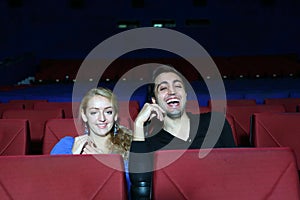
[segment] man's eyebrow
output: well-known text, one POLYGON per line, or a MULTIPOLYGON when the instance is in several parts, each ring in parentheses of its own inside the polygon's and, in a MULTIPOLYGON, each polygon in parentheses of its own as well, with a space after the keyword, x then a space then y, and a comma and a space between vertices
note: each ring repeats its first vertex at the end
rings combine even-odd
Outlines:
POLYGON ((183 84, 183 81, 177 79, 173 81, 173 83, 177 83, 178 82, 183 84))
MULTIPOLYGON (((160 85, 164 84, 168 84, 168 82, 166 81, 162 81, 161 83, 157 84, 156 90, 157 89, 158 89, 160 85)), ((182 84, 183 84, 183 81, 182 81, 178 79, 177 79, 173 81, 173 84, 178 82, 182 84)))
POLYGON ((169 83, 166 81, 162 81, 161 83, 157 84, 156 90, 157 89, 158 89, 160 85, 169 83))

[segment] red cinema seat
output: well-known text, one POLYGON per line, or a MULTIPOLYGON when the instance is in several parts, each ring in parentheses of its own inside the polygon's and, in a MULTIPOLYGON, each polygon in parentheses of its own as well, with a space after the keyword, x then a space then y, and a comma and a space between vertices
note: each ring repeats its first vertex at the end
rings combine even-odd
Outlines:
POLYGON ((250 146, 250 121, 251 117, 254 113, 271 112, 285 112, 285 108, 281 105, 248 105, 244 106, 227 106, 226 115, 232 117, 233 121, 233 127, 235 128, 235 132, 238 146, 242 146, 247 147, 245 146, 250 146))
POLYGON ((283 105, 285 108, 287 113, 288 112, 296 112, 297 108, 297 105, 300 104, 300 98, 271 98, 273 99, 270 98, 266 99, 265 98, 264 103, 267 105, 283 105))
POLYGON ((83 199, 112 199, 119 200, 127 198, 125 176, 122 170, 124 167, 122 158, 119 154, 109 155, 102 154, 100 155, 62 155, 52 156, 48 155, 32 156, 16 156, 0 157, 0 164, 1 168, 0 175, 0 195, 1 199, 41 199, 45 200, 62 199, 66 200, 83 199))
POLYGON ((17 110, 23 110, 24 108, 24 104, 22 103, 0 103, 0 119, 2 116, 4 111, 13 109, 15 110, 19 109, 17 110))
POLYGON ((8 110, 3 113, 3 118, 10 119, 28 119, 29 123, 30 137, 31 146, 30 147, 33 154, 41 154, 42 149, 41 144, 42 146, 42 140, 44 136, 44 130, 46 121, 50 119, 58 118, 62 118, 63 114, 61 109, 55 109, 51 110, 8 110))
POLYGON ((40 99, 42 100, 33 100, 27 99, 29 100, 25 99, 17 99, 15 100, 11 100, 8 102, 13 103, 19 103, 23 104, 25 109, 27 109, 32 110, 34 106, 35 103, 40 102, 47 102, 46 98, 45 100, 40 99))
POLYGON ((79 124, 76 120, 78 119, 73 118, 75 119, 51 119, 46 122, 45 128, 45 132, 43 140, 43 154, 50 154, 50 153, 52 149, 59 140, 66 136, 70 136, 75 137, 83 134, 84 133, 84 129, 79 124))
POLYGON ((212 110, 209 107, 205 106, 200 106, 198 102, 198 100, 187 100, 186 105, 186 112, 189 112, 193 114, 197 114, 210 112, 212 110))
POLYGON ((28 152, 29 132, 28 121, 23 119, 0 119, 0 156, 19 155, 26 155, 28 152))
POLYGON ((118 102, 119 110, 119 123, 124 126, 130 129, 133 129, 133 125, 134 121, 136 118, 138 114, 140 109, 138 101, 132 100, 128 101, 120 101, 118 102))
POLYGON ((210 152, 206 149, 201 150, 201 154, 208 154, 203 158, 199 158, 199 150, 188 150, 184 152, 179 150, 163 151, 159 151, 155 153, 154 162, 155 171, 153 177, 153 199, 170 199, 174 200, 189 199, 203 199, 216 200, 223 199, 238 200, 269 199, 280 200, 284 199, 295 200, 299 200, 299 181, 295 158, 293 152, 290 148, 231 148, 227 149, 214 149, 210 152))
POLYGON ((34 104, 34 110, 45 110, 58 109, 62 109, 64 114, 64 118, 76 118, 78 117, 80 102, 38 102, 34 104), (76 116, 73 116, 73 106, 74 108, 74 115, 76 116))
MULTIPOLYGON (((237 106, 252 105, 256 105, 256 100, 254 99, 227 99, 226 102, 227 106, 237 106)), ((224 100, 209 100, 208 102, 208 106, 211 108, 212 101, 217 104, 219 103, 217 102, 221 102, 224 100)))
POLYGON ((255 147, 291 147, 294 151, 297 159, 298 167, 300 171, 300 147, 299 143, 300 139, 300 113, 258 113, 254 114, 252 124, 253 128, 252 129, 252 137, 253 143, 255 147))

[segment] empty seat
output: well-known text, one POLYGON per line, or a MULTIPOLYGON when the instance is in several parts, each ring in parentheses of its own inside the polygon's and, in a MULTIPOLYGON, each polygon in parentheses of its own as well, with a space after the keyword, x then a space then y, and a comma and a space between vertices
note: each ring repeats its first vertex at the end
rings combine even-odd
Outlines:
POLYGON ((200 106, 198 102, 198 100, 187 100, 186 105, 186 112, 189 112, 195 114, 205 113, 210 112, 210 108, 207 106, 200 106))
POLYGON ((131 100, 129 101, 119 101, 118 105, 119 107, 119 123, 124 126, 125 126, 130 129, 133 129, 133 123, 138 114, 140 109, 139 104, 140 103, 136 100, 131 100))
POLYGON ((48 155, 38 156, 14 156, 0 157, 0 164, 1 168, 0 175, 0 193, 1 199, 43 199, 47 200, 58 199, 72 200, 77 199, 126 199, 126 185, 124 172, 122 171, 124 167, 122 158, 119 154, 109 155, 102 154, 100 155, 62 155, 52 156, 48 155))
POLYGON ((12 103, 0 103, 0 119, 2 116, 4 111, 14 109, 14 110, 16 109, 20 110, 18 109, 23 110, 24 108, 24 104, 22 103, 14 103, 10 102, 12 103))
POLYGON ((16 100, 11 100, 8 102, 13 103, 19 103, 23 104, 25 109, 31 109, 29 110, 33 109, 35 103, 38 102, 47 102, 46 98, 45 100, 39 99, 41 100, 36 99, 38 100, 21 99, 14 99, 16 100))
POLYGON ((45 110, 58 109, 62 109, 64 113, 64 118, 76 118, 78 117, 79 107, 80 103, 78 102, 38 102, 34 104, 34 110, 45 110), (74 108, 74 115, 76 116, 73 116, 73 106, 74 108))
POLYGON ((227 106, 226 115, 232 117, 238 146, 250 146, 250 121, 251 117, 254 113, 269 112, 285 112, 285 108, 281 105, 247 105, 245 106, 227 106))
MULTIPOLYGON (((226 102, 226 106, 237 106, 252 105, 256 105, 256 100, 252 99, 227 99, 226 102)), ((223 100, 209 100, 208 105, 209 108, 212 109, 217 112, 224 112, 224 107, 221 106, 225 104, 225 101, 223 100), (214 103, 214 108, 212 108, 212 103, 214 103)))
POLYGON ((252 124, 252 133, 251 133, 254 146, 257 147, 291 147, 294 151, 296 155, 298 166, 299 171, 300 169, 300 148, 299 144, 300 138, 300 113, 258 113, 254 114, 252 124))
POLYGON ((153 177, 153 199, 207 199, 211 200, 226 199, 246 200, 259 199, 295 199, 299 200, 299 182, 295 158, 293 152, 290 148, 234 148, 229 149, 214 149, 210 152, 206 149, 201 150, 201 155, 208 154, 203 158, 199 158, 199 150, 183 150, 159 151, 155 153, 154 162, 155 171, 153 177))
POLYGON ((0 156, 17 155, 25 155, 28 153, 29 135, 28 124, 27 120, 21 119, 0 119, 0 156))
MULTIPOLYGON (((232 106, 236 106, 251 105, 256 105, 256 101, 253 99, 227 99, 226 102, 227 105, 232 106)), ((214 101, 214 103, 218 104, 219 101, 223 101, 222 100, 209 100, 208 104, 209 106, 210 107, 211 107, 212 101, 214 101)))
POLYGON ((49 120, 48 120, 45 126, 45 132, 43 140, 43 154, 50 154, 50 153, 52 149, 59 140, 66 136, 70 136, 75 137, 80 135, 84 133, 83 127, 81 127, 77 121, 77 119, 51 119, 49 120), (77 126, 76 127, 76 122, 77 124, 77 126))
POLYGON ((297 106, 299 103, 300 105, 300 98, 268 98, 264 100, 265 104, 270 105, 283 105, 285 108, 287 113, 288 112, 296 112, 297 106))
POLYGON ((61 109, 55 109, 51 110, 8 110, 3 112, 3 118, 6 119, 26 119, 29 121, 30 137, 30 143, 31 141, 30 147, 31 153, 36 154, 41 154, 42 149, 41 144, 42 146, 42 141, 44 134, 44 130, 46 121, 50 119, 58 118, 62 118, 63 114, 61 109))

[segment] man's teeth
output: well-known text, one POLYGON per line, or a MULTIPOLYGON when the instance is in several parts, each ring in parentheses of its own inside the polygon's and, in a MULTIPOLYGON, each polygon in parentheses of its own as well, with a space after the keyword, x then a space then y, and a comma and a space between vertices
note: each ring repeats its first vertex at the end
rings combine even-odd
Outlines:
POLYGON ((169 99, 171 100, 167 100, 167 104, 175 103, 179 103, 179 100, 173 99, 169 99))

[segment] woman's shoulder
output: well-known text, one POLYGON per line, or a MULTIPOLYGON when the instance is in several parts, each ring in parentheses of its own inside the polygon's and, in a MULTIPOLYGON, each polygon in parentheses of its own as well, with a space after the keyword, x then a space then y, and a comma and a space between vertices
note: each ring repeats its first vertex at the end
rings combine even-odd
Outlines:
POLYGON ((51 155, 60 154, 72 154, 72 149, 74 142, 74 138, 70 136, 66 136, 59 140, 59 141, 53 148, 50 153, 51 155))
POLYGON ((131 130, 128 128, 124 126, 120 125, 119 124, 119 129, 122 130, 123 133, 127 135, 132 136, 133 134, 132 130, 131 130))
POLYGON ((61 138, 57 144, 64 145, 71 143, 73 144, 74 142, 74 137, 68 136, 64 136, 66 137, 61 138))

